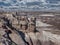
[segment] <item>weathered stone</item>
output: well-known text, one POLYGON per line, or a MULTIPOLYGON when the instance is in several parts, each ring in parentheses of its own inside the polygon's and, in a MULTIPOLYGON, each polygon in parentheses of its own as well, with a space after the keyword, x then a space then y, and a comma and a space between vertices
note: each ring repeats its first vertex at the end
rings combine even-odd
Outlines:
POLYGON ((27 36, 25 36, 26 39, 28 43, 29 42, 30 45, 41 45, 41 43, 39 38, 37 38, 37 33, 39 34, 38 36, 40 36, 40 33, 38 32, 37 33, 33 33, 34 32, 26 33, 25 35, 27 36))
POLYGON ((15 33, 12 33, 10 36, 13 41, 18 45, 25 45, 23 40, 22 40, 21 36, 15 33))
MULTIPOLYGON (((1 38, 2 36, 1 35, 4 35, 5 33, 4 31, 5 31, 5 29, 9 30, 8 29, 11 29, 12 30, 12 34, 9 35, 9 36, 12 39, 12 42, 9 43, 9 44, 7 43, 9 45, 10 43, 12 43, 11 45, 16 45, 17 44, 17 45, 60 45, 60 36, 52 35, 50 33, 47 33, 47 32, 45 33, 41 31, 41 32, 39 32, 37 31, 37 32, 34 32, 36 29, 35 28, 36 28, 36 23, 37 21, 36 21, 36 18, 31 16, 31 18, 29 18, 25 16, 17 16, 17 15, 13 15, 8 13, 8 14, 5 14, 2 16, 2 15, 0 15, 0 18, 2 21, 0 22, 0 34, 2 34, 0 35, 0 40, 1 40, 1 38), (8 28, 3 29, 2 25, 5 25, 4 27, 8 27, 8 28), (8 22, 5 24, 5 22, 8 22), (22 24, 22 27, 21 27, 21 24, 22 24), (5 18, 3 19, 3 18, 5 18), (7 24, 9 24, 7 25, 7 24), (26 25, 28 25, 26 26, 26 25), (5 19, 6 18, 6 19, 5 19), (5 19, 5 20, 4 19, 5 19), (27 28, 26 28, 27 27, 27 28), (25 28, 26 28, 26 29, 25 28), (55 37, 56 36, 56 37, 55 37), (16 43, 16 44, 15 43, 16 43)), ((1 43, 2 41, 0 41, 0 45, 5 45, 3 43, 1 43)), ((3 38, 4 40, 9 38, 3 38)), ((40 24, 40 21, 39 21, 39 24, 38 25, 40 24)), ((39 30, 40 31, 41 29, 39 30)), ((15 14, 15 13, 14 13, 15 14)), ((39 19, 40 20, 40 19, 39 19)), ((43 30, 43 29, 42 29, 43 30)), ((7 41, 6 42, 7 42, 7 41)))

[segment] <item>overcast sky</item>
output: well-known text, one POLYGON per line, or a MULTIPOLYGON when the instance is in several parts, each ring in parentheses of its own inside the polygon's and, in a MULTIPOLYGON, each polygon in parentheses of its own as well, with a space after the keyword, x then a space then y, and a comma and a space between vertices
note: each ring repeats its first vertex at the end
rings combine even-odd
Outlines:
POLYGON ((6 9, 4 10, 9 9, 21 9, 24 10, 22 9, 28 10, 26 9, 31 10, 60 10, 60 0, 0 0, 0 8, 2 9, 6 9))

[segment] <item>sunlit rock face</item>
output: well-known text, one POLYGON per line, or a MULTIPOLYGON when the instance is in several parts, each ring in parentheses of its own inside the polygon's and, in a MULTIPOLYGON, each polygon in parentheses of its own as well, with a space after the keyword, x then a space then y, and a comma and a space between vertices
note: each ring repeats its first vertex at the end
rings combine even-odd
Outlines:
POLYGON ((8 10, 6 9, 10 10, 8 9, 20 9, 21 11, 21 7, 23 11, 24 9, 27 10, 34 10, 32 9, 37 10, 45 10, 43 9, 50 10, 59 10, 60 6, 60 0, 0 0, 0 8, 8 10), (8 8, 8 6, 9 6, 9 7, 8 8))
POLYGON ((17 15, 14 15, 14 14, 4 14, 4 15, 2 14, 2 16, 5 16, 5 17, 1 17, 0 20, 2 20, 2 21, 0 21, 1 24, 3 25, 0 25, 0 45, 1 45, 2 42, 2 45, 4 44, 6 44, 6 45, 25 45, 26 44, 26 45, 32 45, 33 44, 33 45, 37 45, 38 44, 39 45, 40 44, 40 39, 39 38, 37 38, 37 36, 40 37, 40 33, 39 32, 36 32, 34 33, 34 30, 35 30, 35 21, 36 21, 34 17, 30 19, 28 23, 26 21, 27 18, 25 16, 21 16, 19 20, 18 17, 16 18, 17 15), (25 26, 28 25, 27 28, 25 29, 25 26), (20 21, 20 24, 16 23, 20 21), (20 24, 22 25, 20 29, 20 24), (29 29, 28 29, 28 26, 29 26, 29 29), (8 30, 11 30, 8 32, 8 30), (7 22, 6 24, 5 22, 7 22), (11 33, 9 33, 11 31, 11 33), (31 40, 33 41, 31 42, 31 40), (4 41, 5 43, 3 43, 4 41), (6 21, 4 22, 4 21, 6 21), (21 21, 23 21, 21 22, 21 21), (28 23, 30 23, 28 24, 28 23), (18 28, 19 27, 19 29, 18 28), (17 19, 17 20, 16 19, 17 19), (1 23, 2 22, 2 23, 1 23), (26 23, 27 23, 27 24, 26 23), (18 24, 18 25, 17 24, 18 24), (19 26, 18 25, 19 25, 19 26), (32 37, 33 36, 33 37, 32 37))
MULTIPOLYGON (((11 45, 16 45, 17 44, 17 45, 25 45, 26 44, 26 45, 60 45, 60 29, 57 28, 54 28, 54 26, 58 26, 60 24, 60 14, 59 15, 55 15, 50 13, 49 14, 40 14, 40 12, 38 14, 36 12, 35 13, 29 13, 30 14, 29 16, 27 15, 22 16, 22 14, 26 14, 21 12, 21 14, 20 13, 17 14, 16 12, 12 14, 12 13, 3 13, 3 14, 2 13, 0 14, 0 45, 3 45, 4 44, 3 41, 8 39, 8 41, 7 42, 5 41, 5 42, 9 44, 8 41, 12 40, 12 44, 11 45), (6 34, 5 30, 11 30, 12 33, 9 34, 9 37, 12 39, 9 39, 9 38, 4 38, 4 36, 3 35, 6 34), (37 27, 38 28, 34 33, 35 26, 39 26, 37 27), (25 25, 26 25, 26 23, 29 25, 27 26, 28 28, 25 29, 25 25), (23 27, 20 28, 20 24, 24 24, 22 25, 23 27), (24 19, 21 19, 21 18, 24 18, 24 19), (51 22, 54 22, 51 24, 51 22), (29 30, 26 32, 26 30, 29 30), (37 18, 35 19, 35 17, 37 18), (28 22, 28 20, 30 21, 28 22), (27 22, 25 22, 26 20, 27 22), (33 24, 32 22, 34 22, 33 24), (33 27, 32 25, 34 25, 33 27), (2 42, 1 40, 3 40, 2 42), (52 17, 55 17, 55 18, 52 17), (21 29, 24 28, 24 29, 21 29), (29 19, 27 20, 27 19, 29 19), (52 19, 54 19, 52 20, 52 19), (22 23, 21 22, 22 21, 22 23), (32 23, 32 25, 31 24, 32 23), (59 23, 57 24, 57 23, 59 23), (39 27, 41 27, 39 28, 39 27), (19 15, 18 14, 19 14, 19 15), (27 16, 27 17, 26 17, 27 16), (46 19, 45 19, 46 18, 46 19), (35 21, 36 21, 36 22, 35 21), (45 21, 45 22, 44 22, 45 21), (55 22, 56 21, 56 22, 55 22), (24 23, 23 23, 24 22, 24 23), (56 25, 55 24, 56 24, 56 25), (1 44, 2 43, 2 44, 1 44)), ((28 13, 27 13, 28 14, 28 13)), ((56 13, 55 13, 56 14, 56 13)), ((11 42, 10 43, 11 43, 11 42)))

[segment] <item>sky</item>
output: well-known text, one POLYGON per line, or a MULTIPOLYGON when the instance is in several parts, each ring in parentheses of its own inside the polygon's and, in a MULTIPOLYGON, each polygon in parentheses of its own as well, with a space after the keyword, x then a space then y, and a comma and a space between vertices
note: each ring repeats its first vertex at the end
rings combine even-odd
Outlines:
POLYGON ((0 0, 0 9, 5 10, 13 10, 11 9, 16 10, 32 10, 36 11, 37 9, 37 11, 44 10, 60 10, 60 0, 0 0))

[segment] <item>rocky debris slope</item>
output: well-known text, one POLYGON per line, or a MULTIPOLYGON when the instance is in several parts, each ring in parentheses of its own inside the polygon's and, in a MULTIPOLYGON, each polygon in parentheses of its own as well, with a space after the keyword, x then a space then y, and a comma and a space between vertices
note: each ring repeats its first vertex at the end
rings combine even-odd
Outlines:
POLYGON ((42 37, 43 41, 43 45, 45 44, 46 45, 60 45, 60 35, 54 34, 50 32, 46 31, 43 31, 43 37, 42 35, 43 39, 42 37))
MULTIPOLYGON (((13 14, 1 14, 0 17, 0 45, 59 45, 60 41, 58 40, 60 40, 59 35, 56 35, 49 32, 45 32, 44 30, 40 32, 41 31, 36 30, 36 18, 35 17, 31 17, 29 18, 26 16, 20 16, 13 14)), ((40 28, 40 30, 41 30, 41 29, 40 28)))

